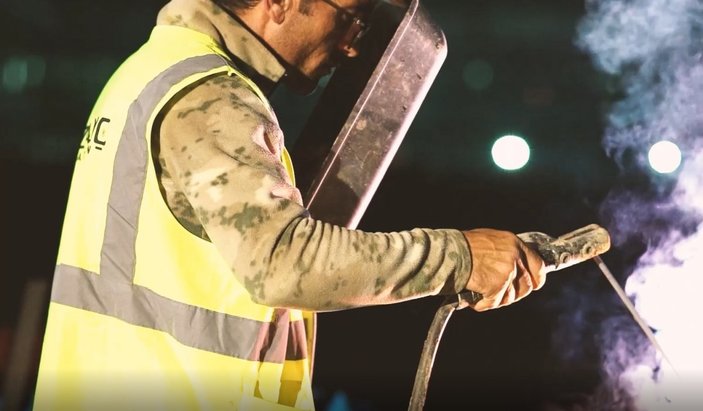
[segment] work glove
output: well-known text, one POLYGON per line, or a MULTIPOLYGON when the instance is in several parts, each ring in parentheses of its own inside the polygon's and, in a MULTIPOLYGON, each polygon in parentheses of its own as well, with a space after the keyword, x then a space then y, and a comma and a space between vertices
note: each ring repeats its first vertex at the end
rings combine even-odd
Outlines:
POLYGON ((463 232, 468 242, 472 260, 472 268, 466 290, 483 295, 479 301, 470 303, 470 307, 477 311, 484 311, 509 305, 525 297, 533 291, 541 288, 545 283, 547 271, 545 264, 541 257, 514 234, 510 232, 491 229, 476 229, 463 232))

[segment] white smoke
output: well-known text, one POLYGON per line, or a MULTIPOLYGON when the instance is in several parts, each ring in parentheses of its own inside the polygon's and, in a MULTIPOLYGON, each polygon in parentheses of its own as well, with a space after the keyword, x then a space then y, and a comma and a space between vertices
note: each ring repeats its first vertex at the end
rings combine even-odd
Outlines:
POLYGON ((602 206, 616 247, 634 239, 648 246, 627 281, 626 291, 634 301, 638 311, 653 329, 675 371, 649 343, 615 318, 604 324, 600 342, 605 352, 604 379, 612 388, 609 398, 598 405, 598 409, 635 410, 703 410, 703 232, 703 69, 703 0, 587 0, 587 13, 580 25, 577 44, 591 54, 596 65, 607 74, 618 78, 622 86, 622 97, 611 108, 603 144, 608 154, 617 161, 623 174, 652 172, 647 189, 630 187, 624 184, 609 194, 602 206), (646 167, 647 149, 660 139, 675 142, 685 155, 682 167, 673 177, 657 176, 646 167))

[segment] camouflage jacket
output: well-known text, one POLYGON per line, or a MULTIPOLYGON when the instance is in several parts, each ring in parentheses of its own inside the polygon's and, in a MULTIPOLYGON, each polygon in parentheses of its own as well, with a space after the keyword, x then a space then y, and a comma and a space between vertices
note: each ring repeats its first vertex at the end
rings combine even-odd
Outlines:
MULTIPOLYGON (((213 242, 255 302, 271 306, 323 311, 398 302, 441 293, 454 293, 464 290, 471 270, 470 252, 463 234, 456 230, 417 229, 391 233, 372 233, 347 229, 313 219, 302 205, 300 193, 292 184, 281 160, 284 138, 273 111, 237 76, 220 75, 195 85, 168 107, 160 127, 159 140, 160 184, 168 205, 181 224, 194 234, 213 242)), ((204 13, 213 19, 227 19, 227 29, 219 43, 225 45, 235 61, 235 65, 251 78, 265 93, 270 91, 286 72, 273 54, 239 23, 213 9, 180 14, 166 8, 160 17, 162 23, 185 26, 204 13)))

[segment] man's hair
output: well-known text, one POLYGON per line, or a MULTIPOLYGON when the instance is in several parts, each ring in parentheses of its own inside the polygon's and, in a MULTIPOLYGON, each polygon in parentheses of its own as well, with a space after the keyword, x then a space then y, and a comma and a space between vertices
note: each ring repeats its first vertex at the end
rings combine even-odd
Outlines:
POLYGON ((310 4, 313 0, 301 0, 300 3, 298 10, 301 14, 307 15, 311 15, 311 11, 310 4))
MULTIPOLYGON (((250 9, 256 6, 261 0, 211 0, 221 6, 233 11, 241 11, 245 10, 250 9)), ((304 14, 309 15, 310 13, 310 6, 311 0, 301 0, 299 8, 299 11, 304 14)))

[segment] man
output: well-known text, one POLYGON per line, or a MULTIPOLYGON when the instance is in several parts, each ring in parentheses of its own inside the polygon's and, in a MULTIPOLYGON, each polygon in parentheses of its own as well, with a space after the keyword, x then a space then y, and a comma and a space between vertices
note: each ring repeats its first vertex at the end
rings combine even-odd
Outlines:
POLYGON ((431 295, 472 290, 485 297, 472 308, 481 311, 511 304, 544 285, 543 260, 511 233, 486 229, 466 231, 417 229, 398 233, 369 233, 349 230, 311 219, 301 202, 279 126, 265 96, 281 81, 306 91, 332 68, 340 56, 356 56, 355 40, 369 0, 173 0, 162 9, 149 41, 118 69, 95 104, 78 154, 60 246, 35 401, 35 409, 217 409, 314 409, 310 379, 314 337, 314 312, 399 302, 431 295))

